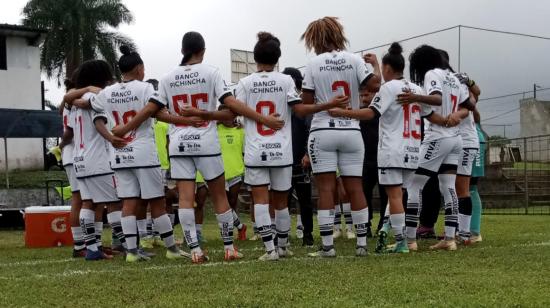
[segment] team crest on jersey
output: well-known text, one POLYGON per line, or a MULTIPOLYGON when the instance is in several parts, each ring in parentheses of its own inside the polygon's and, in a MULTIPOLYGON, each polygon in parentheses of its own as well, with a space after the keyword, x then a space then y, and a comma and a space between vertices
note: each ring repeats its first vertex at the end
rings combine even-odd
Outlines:
POLYGON ((437 82, 434 80, 431 81, 431 86, 436 86, 437 82))

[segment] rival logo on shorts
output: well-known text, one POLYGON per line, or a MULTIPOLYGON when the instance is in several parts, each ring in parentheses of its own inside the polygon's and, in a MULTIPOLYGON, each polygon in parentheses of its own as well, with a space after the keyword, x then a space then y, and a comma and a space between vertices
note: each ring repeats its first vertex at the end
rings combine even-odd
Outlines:
POLYGON ((426 153, 424 157, 426 160, 430 160, 435 152, 437 152, 438 148, 439 148, 438 143, 437 141, 433 141, 428 143, 428 147, 426 153))
POLYGON ((310 159, 312 164, 317 164, 317 158, 315 152, 315 144, 316 140, 314 136, 311 140, 311 141, 309 144, 309 153, 310 159))

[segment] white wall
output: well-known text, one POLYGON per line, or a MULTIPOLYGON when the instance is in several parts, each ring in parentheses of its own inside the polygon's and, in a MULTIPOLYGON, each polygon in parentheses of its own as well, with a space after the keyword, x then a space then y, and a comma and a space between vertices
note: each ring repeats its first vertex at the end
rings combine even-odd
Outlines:
MULTIPOLYGON (((40 62, 39 47, 29 46, 25 38, 15 37, 8 37, 6 40, 7 56, 7 70, 0 70, 0 108, 33 109, 37 110, 41 109, 41 87, 40 62)), ((38 169, 43 168, 42 139, 8 139, 8 161, 10 170, 19 169, 38 169)), ((0 140, 0 170, 4 171, 5 160, 4 153, 4 145, 3 140, 0 140)))

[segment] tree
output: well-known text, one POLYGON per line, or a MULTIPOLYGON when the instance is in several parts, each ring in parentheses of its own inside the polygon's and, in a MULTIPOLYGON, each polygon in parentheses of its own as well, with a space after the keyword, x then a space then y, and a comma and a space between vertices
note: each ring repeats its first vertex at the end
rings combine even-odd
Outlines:
POLYGON ((119 0, 30 0, 23 9, 23 25, 49 31, 41 48, 41 67, 50 79, 54 74, 60 85, 64 75, 69 79, 78 66, 84 61, 99 58, 106 60, 112 67, 117 76, 121 76, 117 64, 117 50, 120 45, 127 45, 135 49, 134 41, 113 29, 122 24, 130 24, 133 20, 133 16, 126 6, 119 0))

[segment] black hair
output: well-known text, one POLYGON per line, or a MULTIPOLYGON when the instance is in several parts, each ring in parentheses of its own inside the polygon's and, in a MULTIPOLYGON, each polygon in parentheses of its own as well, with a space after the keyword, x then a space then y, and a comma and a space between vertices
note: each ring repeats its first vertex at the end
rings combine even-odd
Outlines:
POLYGON ((123 45, 119 48, 122 55, 118 61, 118 65, 121 72, 124 73, 130 72, 132 70, 137 66, 144 63, 140 56, 136 51, 131 49, 129 46, 123 45))
POLYGON ((450 64, 450 60, 448 52, 442 49, 438 49, 439 53, 440 51, 441 56, 443 59, 445 68, 449 70, 454 73, 455 72, 453 68, 452 68, 450 64))
POLYGON ((282 72, 283 74, 290 75, 294 81, 295 83, 296 88, 301 91, 303 78, 301 73, 298 69, 291 67, 286 67, 282 72))
POLYGON ((405 67, 405 60, 403 56, 402 55, 403 50, 400 44, 396 42, 393 42, 387 51, 389 52, 385 54, 382 59, 382 64, 387 65, 389 65, 394 71, 398 73, 402 73, 405 67))
POLYGON ((146 82, 151 84, 151 86, 152 84, 156 92, 158 89, 159 81, 155 79, 149 79, 147 80, 146 81, 146 82))
POLYGON ((75 79, 75 88, 81 88, 91 86, 102 88, 106 87, 113 79, 113 73, 111 68, 109 64, 102 60, 90 60, 82 63, 76 72, 78 72, 75 79))
POLYGON ((445 62, 438 49, 428 45, 421 45, 414 50, 409 56, 410 66, 410 75, 411 81, 419 85, 423 85, 425 74, 429 71, 436 68, 444 69, 448 68, 446 67, 445 62))
POLYGON ((182 41, 182 49, 183 57, 181 65, 185 65, 190 59, 193 55, 199 53, 205 49, 205 41, 201 34, 197 32, 192 31, 184 34, 182 41))
POLYGON ((278 62, 281 55, 280 45, 280 41, 278 38, 267 32, 260 32, 257 34, 258 40, 254 48, 254 59, 257 63, 270 65, 274 65, 278 62))

